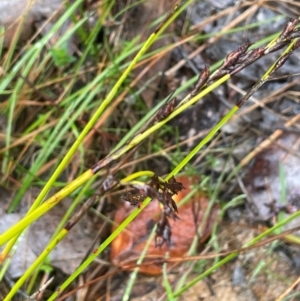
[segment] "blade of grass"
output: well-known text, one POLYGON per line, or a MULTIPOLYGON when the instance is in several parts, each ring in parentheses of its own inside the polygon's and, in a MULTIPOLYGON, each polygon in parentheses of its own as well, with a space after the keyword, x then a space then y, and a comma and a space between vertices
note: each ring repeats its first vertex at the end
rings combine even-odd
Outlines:
MULTIPOLYGON (((168 277, 167 268, 167 264, 166 261, 163 265, 163 284, 165 288, 168 298, 168 300, 173 301, 175 300, 175 298, 173 294, 172 288, 169 282, 168 277)), ((168 256, 167 253, 165 258, 168 259, 168 256)))
MULTIPOLYGON (((29 186, 33 178, 37 171, 47 159, 49 155, 53 153, 53 151, 57 144, 58 143, 54 141, 59 141, 64 134, 69 131, 70 126, 78 117, 84 109, 88 106, 87 104, 92 101, 92 100, 101 88, 100 81, 104 81, 105 77, 109 77, 110 68, 108 68, 99 75, 89 84, 83 88, 66 99, 65 104, 67 108, 57 125, 50 135, 47 140, 47 145, 44 145, 39 155, 36 159, 33 165, 23 181, 21 187, 15 197, 9 209, 9 212, 13 211, 14 207, 18 204, 25 192, 29 186), (67 107, 67 102, 71 104, 67 107), (79 105, 81 106, 77 109, 75 108, 79 105), (63 124, 66 126, 62 128, 63 124), (97 89, 93 88, 97 86, 97 89)), ((120 56, 120 60, 124 60, 124 56, 120 56)), ((32 207, 35 208, 36 204, 32 207)), ((37 203, 38 205, 39 199, 37 203)))
MULTIPOLYGON (((96 255, 98 256, 111 242, 138 214, 150 201, 148 197, 142 204, 140 208, 135 209, 127 218, 107 239, 97 250, 96 255)), ((234 114, 240 107, 236 105, 226 114, 223 118, 199 144, 191 152, 194 156, 214 135, 234 114)), ((65 289, 94 259, 94 255, 92 255, 63 283, 60 289, 65 289)), ((166 180, 170 179, 172 176, 177 174, 190 160, 193 156, 190 154, 164 179, 166 180)), ((223 264, 238 255, 237 253, 233 253, 226 257, 227 261, 223 260, 213 266, 214 268, 209 269, 201 275, 203 277, 212 272, 223 264)), ((279 227, 279 223, 273 227, 249 242, 250 245, 258 241, 279 227)), ((186 286, 174 295, 177 296, 196 282, 193 281, 191 285, 186 286)), ((290 217, 285 220, 286 223, 300 214, 300 212, 294 214, 290 217)), ((58 294, 56 291, 47 301, 54 300, 58 294)), ((231 76, 227 75, 223 77, 218 81, 226 80, 231 76)), ((191 103, 194 99, 186 102, 183 106, 191 103)), ((272 73, 269 69, 266 73, 268 76, 272 73)), ((275 68, 276 64, 275 62, 270 69, 275 68)), ((169 117, 176 112, 172 112, 166 119, 171 118, 169 117)), ((283 56, 288 50, 288 49, 281 55, 283 56)), ((200 92, 197 96, 193 97, 195 98, 202 93, 200 92)), ((196 278, 199 279, 200 276, 196 278)))
MULTIPOLYGON (((63 189, 54 195, 47 201, 43 203, 40 207, 27 214, 24 218, 0 236, 0 246, 7 242, 7 239, 11 239, 16 234, 20 232, 36 219, 40 217, 54 206, 66 196, 68 195, 89 179, 94 176, 95 172, 100 170, 98 164, 94 168, 87 171, 68 185, 63 189)), ((178 108, 165 119, 157 123, 147 130, 133 138, 133 140, 118 151, 101 161, 104 166, 110 162, 117 159, 124 154, 137 145, 165 123, 170 120, 184 110, 228 79, 230 75, 226 75, 201 92, 183 105, 178 108)), ((214 135, 230 118, 239 108, 236 106, 232 109, 223 118, 210 132, 192 151, 171 173, 167 178, 167 180, 180 171, 191 159, 214 135)))
MULTIPOLYGON (((175 293, 175 296, 180 296, 181 294, 192 286, 199 281, 203 279, 214 271, 222 266, 238 255, 237 251, 233 253, 229 255, 222 260, 215 264, 193 280, 175 293)), ((263 238, 280 228, 287 223, 295 218, 300 215, 300 212, 296 212, 284 220, 280 221, 274 226, 264 232, 253 239, 243 246, 245 248, 254 244, 259 241, 263 238)), ((280 56, 277 60, 267 71, 262 78, 261 81, 268 79, 269 77, 272 73, 280 59, 287 53, 291 50, 293 46, 296 42, 295 38, 289 45, 286 49, 280 56)), ((274 43, 270 43, 271 46, 274 43)))
MULTIPOLYGON (((54 234, 50 241, 43 251, 37 258, 30 266, 26 271, 18 280, 14 285, 9 293, 4 300, 11 300, 11 299, 26 281, 28 280, 29 276, 33 274, 44 261, 50 253, 59 243, 69 232, 69 229, 65 228, 59 230, 57 227, 56 232, 58 234, 54 234)), ((140 171, 131 175, 121 180, 121 183, 131 182, 136 178, 143 176, 149 176, 149 177, 153 176, 153 172, 147 171, 140 171)), ((93 179, 89 180, 85 186, 87 188, 88 188, 88 184, 90 184, 93 179)), ((44 205, 46 204, 41 205, 39 209, 44 205)))
MULTIPOLYGON (((158 28, 153 32, 140 50, 131 62, 127 68, 119 79, 91 118, 67 153, 62 160, 34 202, 28 213, 32 212, 42 201, 50 189, 57 178, 61 173, 87 134, 110 103, 121 85, 127 77, 140 58, 160 35, 188 4, 190 2, 189 0, 186 4, 179 8, 179 3, 176 4, 172 12, 158 28)), ((4 252, 2 252, 2 258, 0 258, 0 263, 6 257, 9 251, 14 244, 17 238, 16 237, 7 245, 4 252)), ((33 221, 30 217, 24 224, 28 225, 28 221, 32 222, 33 221)), ((40 211, 40 215, 41 214, 46 211, 40 211)), ((21 197, 21 193, 19 193, 19 198, 21 197)))
POLYGON ((101 115, 112 100, 121 85, 127 77, 142 55, 151 45, 155 40, 164 30, 170 23, 174 18, 170 17, 166 22, 158 31, 153 33, 145 43, 142 48, 131 62, 120 78, 116 83, 107 96, 103 101, 97 110, 91 118, 78 137, 75 142, 71 147, 68 152, 64 157, 55 171, 48 181, 43 189, 35 201, 39 204, 47 193, 56 179, 70 160, 80 144, 97 120, 101 115))
POLYGON ((0 91, 4 91, 8 85, 18 73, 22 67, 27 65, 26 61, 32 59, 36 60, 40 53, 42 49, 49 41, 57 31, 76 10, 81 4, 84 0, 76 0, 69 8, 59 19, 53 26, 49 32, 36 43, 27 49, 25 53, 17 62, 14 66, 10 66, 9 68, 11 71, 6 73, 5 76, 0 83, 0 91))
MULTIPOLYGON (((138 140, 137 139, 137 141, 138 141, 138 140)), ((127 149, 128 149, 128 148, 127 147, 127 149)))
MULTIPOLYGON (((200 275, 187 284, 181 289, 174 293, 175 297, 177 297, 187 290, 199 281, 203 279, 208 276, 216 270, 220 268, 233 259, 239 255, 239 253, 235 252, 233 252, 217 263, 215 264, 200 275)), ((283 226, 291 221, 296 218, 300 216, 300 211, 298 211, 286 218, 267 230, 263 232, 251 240, 242 247, 246 248, 251 246, 255 244, 264 238, 265 238, 276 231, 279 228, 283 226)))
MULTIPOLYGON (((130 294, 137 277, 139 271, 139 267, 136 267, 129 277, 129 280, 124 293, 123 296, 122 301, 126 301, 130 300, 130 294)), ((137 265, 141 265, 144 259, 152 241, 154 238, 157 225, 155 225, 152 230, 146 242, 145 246, 142 251, 140 256, 137 262, 137 265)))

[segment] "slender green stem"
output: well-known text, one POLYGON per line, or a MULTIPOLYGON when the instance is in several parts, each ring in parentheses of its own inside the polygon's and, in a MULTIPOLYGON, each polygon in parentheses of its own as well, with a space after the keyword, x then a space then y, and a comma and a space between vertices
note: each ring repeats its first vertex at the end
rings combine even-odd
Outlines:
MULTIPOLYGON (((228 262, 236 257, 240 253, 236 252, 233 252, 220 261, 219 262, 208 269, 203 273, 194 279, 192 281, 176 292, 174 294, 176 297, 181 295, 184 292, 194 285, 199 281, 203 279, 228 262)), ((245 249, 257 243, 261 240, 274 232, 279 228, 285 225, 296 218, 300 216, 300 211, 298 211, 275 225, 254 238, 244 245, 243 246, 245 249)))
MULTIPOLYGON (((32 273, 43 263, 46 258, 50 253, 57 245, 69 232, 69 231, 64 228, 59 230, 57 228, 56 233, 58 234, 54 234, 52 238, 44 250, 38 257, 30 266, 28 269, 19 279, 14 285, 10 292, 8 296, 10 297, 14 296, 18 289, 22 288, 21 287, 32 273)), ((153 172, 147 171, 140 171, 135 173, 134 173, 120 181, 122 184, 126 184, 127 182, 131 182, 136 178, 138 178, 142 176, 153 176, 153 172)), ((92 178, 91 180, 86 183, 90 185, 90 181, 94 179, 92 178)), ((45 203, 40 207, 41 208, 45 203)))
POLYGON ((93 254, 88 257, 74 272, 73 274, 69 276, 65 282, 59 287, 58 291, 57 291, 50 296, 47 301, 51 301, 56 299, 60 293, 66 289, 88 266, 101 254, 118 235, 129 225, 146 206, 150 203, 151 200, 152 199, 148 198, 141 204, 140 208, 136 208, 122 223, 99 247, 94 250, 93 254))
POLYGON ((50 251, 48 250, 53 250, 58 243, 64 238, 68 231, 64 229, 62 229, 58 235, 57 235, 55 240, 53 240, 48 244, 47 249, 46 247, 37 259, 36 258, 35 264, 32 264, 22 276, 14 285, 9 293, 8 293, 3 301, 10 301, 17 292, 19 289, 23 284, 25 280, 29 278, 29 277, 34 271, 43 261, 48 255, 50 251))
POLYGON ((228 122, 229 119, 237 112, 239 108, 236 106, 234 106, 221 120, 218 124, 213 127, 213 128, 201 142, 180 162, 166 178, 167 180, 178 173, 197 153, 201 150, 203 146, 207 144, 214 136, 221 127, 228 122))
MULTIPOLYGON (((123 296, 122 301, 126 301, 130 300, 130 294, 135 281, 138 273, 139 271, 139 266, 137 266, 131 274, 129 278, 129 280, 124 293, 123 296)), ((140 256, 137 262, 137 265, 141 265, 144 259, 154 237, 157 226, 158 225, 155 225, 152 230, 146 242, 145 246, 142 251, 140 256)))
POLYGON ((7 231, 0 235, 0 247, 4 244, 9 240, 20 233, 29 225, 34 221, 47 212, 53 207, 58 204, 58 202, 62 200, 72 192, 94 176, 94 173, 90 170, 88 170, 74 181, 69 184, 64 188, 60 191, 54 195, 32 212, 24 217, 23 219, 14 225, 7 231))
MULTIPOLYGON (((119 79, 114 86, 110 91, 107 96, 96 111, 79 135, 75 142, 70 148, 50 178, 47 182, 38 196, 35 201, 29 212, 30 214, 41 203, 48 192, 57 178, 71 159, 74 154, 83 140, 96 122, 113 99, 122 84, 128 76, 131 71, 138 61, 153 43, 162 33, 169 25, 178 15, 183 8, 182 6, 178 11, 173 13, 162 25, 159 30, 152 33, 119 79)), ((2 255, 1 262, 5 258, 16 241, 17 237, 16 236, 8 245, 2 255)), ((38 217, 40 213, 45 211, 39 210, 39 214, 31 215, 36 217, 32 220, 30 216, 25 218, 27 222, 23 221, 23 225, 29 225, 28 221, 32 221, 38 217)), ((21 228, 16 227, 17 230, 21 228)), ((21 232, 15 232, 16 234, 21 232)), ((0 239, 0 245, 1 243, 1 237, 0 239)))

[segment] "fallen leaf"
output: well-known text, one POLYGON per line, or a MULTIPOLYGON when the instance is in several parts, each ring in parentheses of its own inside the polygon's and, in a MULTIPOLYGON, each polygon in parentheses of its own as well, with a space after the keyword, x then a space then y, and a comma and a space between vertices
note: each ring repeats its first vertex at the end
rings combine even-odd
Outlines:
MULTIPOLYGON (((147 255, 160 255, 162 260, 169 251, 169 257, 182 257, 187 253, 196 234, 196 230, 199 226, 206 211, 209 201, 208 197, 199 191, 186 203, 179 207, 179 219, 175 220, 169 219, 172 231, 171 244, 169 248, 165 244, 159 248, 155 246, 155 241, 153 239, 148 250, 147 255), (197 211, 196 218, 193 210, 193 204, 197 211)), ((153 200, 125 230, 112 242, 111 249, 111 258, 114 264, 124 269, 133 269, 127 264, 134 258, 138 258, 143 250, 151 232, 159 217, 161 210, 159 201, 153 200)), ((180 176, 175 179, 182 183, 185 189, 173 197, 176 203, 183 199, 191 190, 193 185, 198 183, 198 177, 190 178, 186 176, 180 176)), ((200 240, 201 243, 205 242, 210 235, 212 226, 216 219, 219 208, 215 206, 212 211, 208 220, 205 224, 203 234, 200 240)), ((140 266, 140 272, 148 274, 157 275, 161 274, 162 264, 157 261, 146 264, 140 266)), ((125 202, 116 212, 114 222, 117 224, 121 224, 134 208, 125 202)), ((175 264, 168 264, 169 267, 175 264)))

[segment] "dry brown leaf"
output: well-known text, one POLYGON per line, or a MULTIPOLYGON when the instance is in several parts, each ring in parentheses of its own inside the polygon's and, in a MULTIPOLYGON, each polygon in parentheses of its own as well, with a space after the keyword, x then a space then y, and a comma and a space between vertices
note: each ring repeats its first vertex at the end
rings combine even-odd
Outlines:
MULTIPOLYGON (((128 270, 126 264, 131 258, 140 256, 154 225, 158 220, 161 211, 159 202, 153 200, 125 230, 112 242, 111 249, 111 258, 114 264, 128 270)), ((194 203, 194 208, 198 208, 196 220, 198 227, 208 206, 209 199, 199 191, 190 201, 179 207, 179 220, 174 221, 170 218, 170 223, 172 231, 171 244, 169 248, 165 244, 159 248, 155 246, 155 242, 153 239, 146 255, 160 255, 163 259, 167 251, 171 257, 180 257, 185 255, 189 249, 192 242, 195 236, 196 228, 192 204, 194 203)), ((198 183, 197 176, 192 179, 185 176, 176 177, 177 181, 182 183, 186 189, 173 197, 176 203, 183 199, 191 190, 192 186, 198 183)), ((199 242, 204 242, 210 236, 211 228, 217 216, 218 208, 215 207, 207 223, 205 224, 203 234, 199 242)), ((126 217, 130 214, 133 208, 126 203, 117 210, 114 221, 118 224, 122 223, 126 217)), ((161 263, 140 265, 140 272, 156 275, 161 274, 161 263)))

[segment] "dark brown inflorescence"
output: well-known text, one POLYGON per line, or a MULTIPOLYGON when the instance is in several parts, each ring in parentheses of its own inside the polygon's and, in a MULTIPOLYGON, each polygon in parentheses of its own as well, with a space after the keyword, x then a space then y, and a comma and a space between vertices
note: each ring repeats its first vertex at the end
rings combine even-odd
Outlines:
MULTIPOLYGON (((258 47, 254 49, 248 50, 252 43, 249 41, 247 41, 234 51, 228 54, 220 68, 215 71, 206 81, 209 82, 218 79, 227 74, 233 75, 239 72, 246 67, 262 57, 272 52, 274 52, 284 47, 289 44, 292 40, 300 37, 300 29, 295 27, 300 23, 300 19, 291 19, 285 27, 272 46, 267 45, 258 47)), ((286 58, 297 48, 299 47, 299 42, 297 42, 291 51, 287 52, 286 58)), ((281 60, 282 64, 284 63, 284 60, 281 60)))
POLYGON ((136 186, 132 184, 133 192, 126 191, 126 194, 121 197, 124 201, 130 202, 129 203, 134 206, 140 206, 141 202, 147 197, 149 197, 153 200, 159 201, 162 205, 162 211, 157 225, 155 241, 157 246, 161 246, 165 243, 169 246, 171 242, 171 234, 172 234, 170 225, 169 218, 175 219, 179 219, 178 214, 177 216, 178 211, 176 203, 172 197, 177 194, 184 189, 183 184, 176 181, 175 177, 170 178, 168 181, 164 181, 160 180, 158 176, 154 175, 149 185, 147 184, 136 186))
POLYGON ((157 114, 154 121, 155 123, 160 121, 164 119, 170 115, 173 111, 176 106, 177 102, 177 98, 175 96, 171 101, 167 101, 160 109, 157 113, 157 114))

